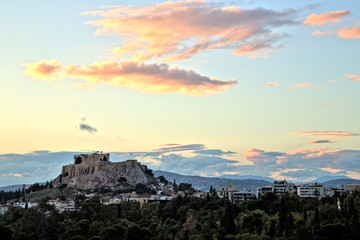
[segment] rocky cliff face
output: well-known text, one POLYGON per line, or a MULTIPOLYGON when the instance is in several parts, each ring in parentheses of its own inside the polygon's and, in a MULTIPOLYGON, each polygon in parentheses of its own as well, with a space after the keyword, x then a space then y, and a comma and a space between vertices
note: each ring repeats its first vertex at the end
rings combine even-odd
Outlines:
POLYGON ((146 185, 157 182, 155 178, 150 175, 146 165, 142 165, 135 160, 127 160, 129 161, 115 163, 109 162, 96 162, 77 164, 72 164, 64 166, 63 165, 61 177, 56 178, 53 182, 55 186, 60 185, 60 178, 62 178, 62 183, 67 184, 68 187, 73 187, 79 189, 94 189, 102 187, 115 187, 121 189, 121 185, 128 184, 134 187, 138 182, 146 185))

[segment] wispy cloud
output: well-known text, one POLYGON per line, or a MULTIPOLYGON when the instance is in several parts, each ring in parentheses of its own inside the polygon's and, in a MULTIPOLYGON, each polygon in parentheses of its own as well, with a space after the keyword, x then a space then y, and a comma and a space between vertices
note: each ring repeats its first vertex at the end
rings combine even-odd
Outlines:
POLYGON ((97 27, 95 35, 101 35, 116 34, 124 40, 122 46, 113 49, 113 53, 119 58, 130 57, 135 61, 143 61, 153 58, 160 58, 164 61, 182 60, 204 51, 215 49, 233 49, 235 55, 241 55, 260 52, 264 50, 279 48, 278 42, 284 37, 273 30, 285 26, 299 24, 294 20, 297 13, 294 9, 288 9, 281 11, 276 11, 262 8, 244 9, 234 6, 219 7, 219 4, 213 4, 202 1, 181 1, 169 2, 146 6, 117 7, 106 10, 102 9, 94 11, 84 12, 83 14, 100 18, 87 23, 97 27))
POLYGON ((304 83, 299 83, 289 87, 291 89, 301 88, 314 87, 314 85, 310 83, 306 82, 302 82, 304 83))
POLYGON ((349 15, 350 11, 344 10, 343 11, 327 12, 326 12, 319 14, 315 14, 315 13, 308 15, 304 21, 303 22, 305 25, 316 26, 324 25, 325 23, 330 22, 334 23, 335 22, 340 22, 341 19, 346 16, 349 15))
POLYGON ((324 143, 334 143, 334 141, 332 141, 329 139, 325 139, 323 140, 318 140, 310 141, 307 143, 312 144, 318 144, 321 143, 319 144, 324 143))
POLYGON ((317 30, 313 32, 312 35, 315 36, 319 36, 321 37, 325 35, 331 34, 335 31, 331 30, 329 30, 323 31, 317 30))
MULTIPOLYGON (((232 88, 237 82, 236 80, 222 81, 215 78, 206 77, 199 74, 192 70, 186 70, 174 67, 172 68, 165 64, 148 64, 124 61, 119 63, 115 62, 97 62, 88 66, 80 66, 74 65, 62 66, 56 61, 42 62, 31 64, 25 64, 26 67, 36 66, 45 64, 48 68, 52 69, 49 73, 49 79, 54 79, 54 77, 62 72, 62 76, 70 78, 81 79, 92 85, 100 83, 105 83, 114 86, 126 87, 133 89, 159 94, 172 93, 181 93, 189 95, 196 95, 201 96, 224 92, 232 88)), ((25 70, 26 73, 32 77, 38 79, 39 73, 45 80, 47 72, 39 71, 39 68, 31 68, 31 71, 25 70)))
POLYGON ((271 82, 269 82, 265 84, 265 87, 278 86, 280 85, 280 83, 273 81, 271 82))
POLYGON ((161 148, 153 150, 155 151, 162 152, 168 152, 185 151, 194 150, 205 149, 205 145, 203 144, 190 144, 186 145, 176 144, 167 144, 167 145, 161 148))
POLYGON ((333 139, 338 138, 342 138, 351 137, 360 136, 360 134, 347 132, 341 131, 301 131, 299 132, 289 132, 289 134, 293 134, 307 137, 311 137, 328 138, 333 139))

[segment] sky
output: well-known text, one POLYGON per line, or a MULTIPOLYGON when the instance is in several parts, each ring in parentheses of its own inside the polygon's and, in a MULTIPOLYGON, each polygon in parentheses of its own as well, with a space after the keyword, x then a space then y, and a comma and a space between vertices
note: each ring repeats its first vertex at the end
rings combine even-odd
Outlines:
POLYGON ((73 154, 97 151, 111 152, 110 160, 116 162, 134 157, 154 170, 162 170, 189 175, 209 176, 236 175, 257 175, 292 181, 310 181, 323 176, 343 175, 360 180, 360 70, 359 66, 360 44, 360 11, 358 1, 312 0, 297 1, 275 0, 208 1, 94 0, 72 1, 38 1, 14 0, 0 2, 0 26, 3 34, 0 40, 0 105, 2 112, 0 120, 0 186, 50 180, 60 174, 62 165, 73 163, 73 154))

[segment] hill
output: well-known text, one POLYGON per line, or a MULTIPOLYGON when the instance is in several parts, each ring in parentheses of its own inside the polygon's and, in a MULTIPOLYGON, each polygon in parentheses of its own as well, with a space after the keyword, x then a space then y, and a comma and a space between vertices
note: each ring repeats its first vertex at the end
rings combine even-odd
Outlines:
MULTIPOLYGON (((19 184, 15 185, 12 185, 0 187, 0 191, 6 191, 4 192, 11 191, 15 191, 19 189, 22 189, 23 188, 23 184, 19 184)), ((27 189, 28 187, 32 185, 30 184, 26 184, 27 185, 25 185, 27 189)))
POLYGON ((360 182, 360 180, 350 179, 334 179, 336 180, 332 180, 324 182, 323 181, 323 186, 326 188, 330 188, 336 186, 347 186, 349 184, 359 184, 360 182))
POLYGON ((256 193, 257 187, 269 185, 272 185, 272 183, 268 181, 263 180, 249 179, 230 179, 222 178, 208 177, 190 176, 178 174, 159 170, 153 171, 155 177, 163 175, 167 180, 171 182, 175 180, 178 184, 182 182, 187 183, 191 183, 194 188, 203 191, 209 191, 210 187, 212 186, 218 189, 222 186, 232 185, 236 186, 237 190, 249 189, 256 193))
POLYGON ((347 179, 354 180, 351 178, 343 175, 339 175, 337 176, 324 176, 313 181, 314 182, 323 183, 334 180, 338 180, 340 179, 342 180, 347 179))

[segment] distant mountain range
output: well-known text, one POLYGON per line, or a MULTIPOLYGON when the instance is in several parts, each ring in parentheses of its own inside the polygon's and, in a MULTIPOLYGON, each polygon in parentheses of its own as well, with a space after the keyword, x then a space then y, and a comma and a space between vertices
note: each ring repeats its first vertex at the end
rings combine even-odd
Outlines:
POLYGON ((357 180, 349 178, 347 179, 338 179, 327 181, 322 183, 325 188, 330 188, 336 186, 347 186, 349 184, 360 184, 360 180, 357 180))
POLYGON ((340 175, 336 176, 324 176, 313 181, 315 182, 322 183, 335 180, 342 179, 353 179, 351 178, 343 175, 340 175))
POLYGON ((164 171, 158 170, 153 172, 156 177, 163 175, 168 181, 173 182, 175 178, 176 184, 183 183, 191 183, 194 188, 203 191, 209 191, 211 186, 215 187, 216 189, 220 189, 220 186, 232 185, 236 186, 237 190, 249 189, 256 193, 257 187, 262 186, 271 185, 273 182, 263 180, 253 179, 234 179, 220 178, 210 177, 190 176, 182 175, 164 171))
MULTIPOLYGON (((168 181, 174 181, 174 178, 178 184, 182 182, 191 183, 194 188, 200 190, 205 191, 209 191, 211 185, 217 189, 221 188, 219 186, 235 185, 238 190, 249 189, 256 193, 257 187, 264 186, 272 185, 275 180, 271 178, 252 175, 223 175, 220 177, 209 177, 191 176, 183 175, 159 170, 153 171, 153 172, 156 177, 163 175, 168 181)), ((352 179, 346 176, 338 175, 340 176, 325 176, 317 179, 312 182, 322 183, 326 188, 330 188, 335 186, 339 186, 343 185, 360 183, 360 180, 352 179)))

